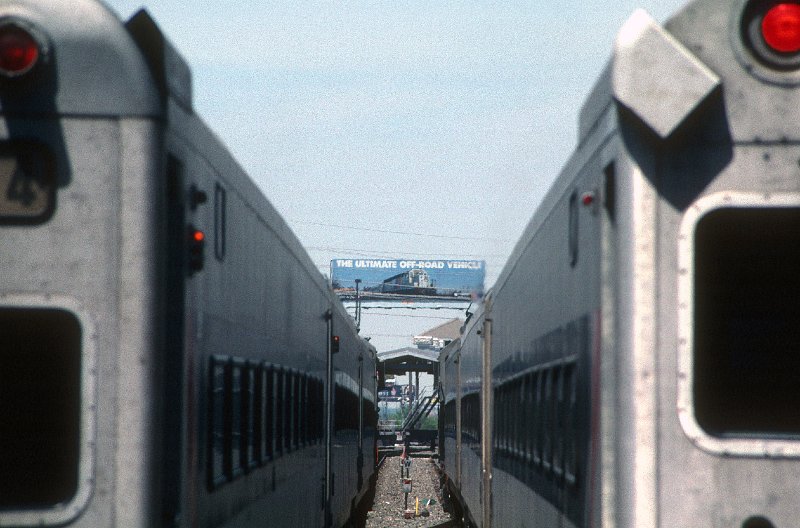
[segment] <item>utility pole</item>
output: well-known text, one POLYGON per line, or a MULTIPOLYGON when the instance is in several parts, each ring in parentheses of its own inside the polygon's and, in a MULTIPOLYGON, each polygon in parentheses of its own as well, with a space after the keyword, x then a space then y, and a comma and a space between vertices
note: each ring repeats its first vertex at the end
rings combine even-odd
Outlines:
POLYGON ((359 286, 362 281, 358 278, 355 279, 356 291, 356 313, 355 318, 357 331, 360 331, 361 311, 361 302, 360 297, 359 286))

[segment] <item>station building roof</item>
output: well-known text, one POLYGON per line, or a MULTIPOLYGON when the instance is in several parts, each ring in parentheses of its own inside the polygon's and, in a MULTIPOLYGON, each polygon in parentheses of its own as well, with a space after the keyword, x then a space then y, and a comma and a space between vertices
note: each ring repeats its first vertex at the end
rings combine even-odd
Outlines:
POLYGON ((407 347, 378 353, 377 358, 381 365, 380 367, 386 375, 403 375, 409 372, 422 372, 430 374, 435 374, 438 370, 438 350, 422 349, 414 347, 407 347))
POLYGON ((449 343, 460 336, 460 331, 464 321, 458 318, 456 318, 424 332, 419 335, 413 337, 413 343, 421 348, 431 348, 440 350, 449 343))

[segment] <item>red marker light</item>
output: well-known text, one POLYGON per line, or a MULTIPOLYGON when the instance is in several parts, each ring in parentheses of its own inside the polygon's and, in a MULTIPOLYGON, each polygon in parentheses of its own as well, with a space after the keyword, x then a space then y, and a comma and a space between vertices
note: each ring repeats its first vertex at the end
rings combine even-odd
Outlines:
POLYGON ((40 47, 38 43, 30 33, 13 23, 6 23, 0 27, 0 73, 7 77, 16 77, 25 74, 35 66, 40 56, 40 47))
POLYGON ((800 4, 794 3, 779 3, 767 11, 764 17, 761 25, 762 35, 767 45, 776 51, 783 53, 795 53, 800 51, 800 4))
POLYGON ((203 231, 198 229, 191 225, 188 225, 188 252, 187 261, 189 274, 190 276, 204 268, 204 257, 205 235, 203 231))

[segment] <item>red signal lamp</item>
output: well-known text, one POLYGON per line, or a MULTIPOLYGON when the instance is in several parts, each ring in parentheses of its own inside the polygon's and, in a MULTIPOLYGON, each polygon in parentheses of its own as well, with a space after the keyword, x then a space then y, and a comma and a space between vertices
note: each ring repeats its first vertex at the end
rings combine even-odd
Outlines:
POLYGON ((795 53, 800 51, 800 4, 791 2, 777 3, 765 13, 762 21, 761 28, 763 39, 770 48, 781 53, 795 53))
POLYGON ((0 25, 0 74, 9 78, 22 76, 32 70, 39 61, 42 54, 42 49, 40 44, 29 31, 12 22, 0 25))
POLYGON ((190 276, 197 272, 202 270, 204 266, 204 249, 206 236, 203 231, 190 225, 188 229, 188 270, 190 276))

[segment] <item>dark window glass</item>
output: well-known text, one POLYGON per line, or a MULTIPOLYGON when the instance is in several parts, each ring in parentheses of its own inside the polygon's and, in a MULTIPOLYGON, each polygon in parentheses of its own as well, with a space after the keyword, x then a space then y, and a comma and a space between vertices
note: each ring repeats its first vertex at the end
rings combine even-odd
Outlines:
POLYGON ((16 309, 2 308, 0 312, 0 426, 0 509, 26 509, 52 506, 69 501, 77 493, 80 456, 82 329, 74 314, 58 309, 16 309))
POLYGON ((553 430, 552 437, 553 459, 553 468, 556 474, 563 475, 563 458, 565 434, 564 395, 563 374, 561 366, 554 367, 553 391, 551 403, 552 405, 552 422, 553 430))
POLYGON ((546 383, 546 377, 544 371, 536 372, 536 385, 535 389, 536 403, 536 408, 534 421, 536 429, 534 452, 534 461, 538 464, 543 464, 543 454, 545 430, 545 415, 546 401, 545 397, 546 383))
POLYGON ((275 372, 273 368, 269 366, 265 366, 263 371, 265 396, 264 397, 265 404, 264 409, 263 450, 265 458, 271 459, 274 453, 275 423, 275 394, 276 390, 275 377, 275 372))
POLYGON ((578 194, 576 190, 570 195, 569 202, 569 214, 568 235, 569 261, 572 266, 576 265, 578 259, 579 243, 579 219, 578 194))
POLYGON ((243 433, 244 460, 247 468, 251 468, 257 466, 256 451, 256 434, 255 421, 256 393, 255 389, 256 369, 249 363, 243 367, 244 376, 243 381, 244 394, 243 403, 243 433))
POLYGON ((281 453, 284 451, 286 430, 285 425, 285 375, 282 370, 276 368, 276 413, 275 420, 276 426, 275 428, 276 452, 281 453))
POLYGON ((693 391, 695 416, 700 426, 713 436, 747 436, 800 435, 800 384, 800 227, 800 208, 724 208, 709 213, 700 219, 695 232, 695 296, 693 391))
POLYGON ((565 437, 564 441, 565 447, 565 467, 566 475, 569 481, 574 484, 576 480, 577 464, 577 424, 576 420, 577 406, 577 387, 574 364, 570 364, 565 367, 564 376, 564 391, 565 437))
POLYGON ((263 462, 265 458, 264 447, 264 407, 266 404, 266 395, 263 369, 261 365, 257 363, 251 363, 251 368, 253 372, 253 407, 252 411, 253 421, 253 455, 255 464, 263 462))
POLYGON ((299 441, 301 446, 305 445, 307 441, 307 430, 308 408, 307 403, 308 399, 307 392, 307 377, 304 375, 300 375, 300 382, 298 402, 299 430, 299 441))
POLYGON ((211 414, 210 423, 211 430, 210 441, 210 471, 212 487, 219 485, 227 480, 226 461, 227 420, 226 413, 226 402, 228 394, 227 387, 229 362, 227 358, 214 356, 211 360, 210 375, 210 384, 211 400, 209 409, 211 414))
POLYGON ((243 473, 244 467, 244 449, 243 433, 245 423, 243 413, 244 401, 243 396, 243 372, 244 362, 240 360, 236 360, 232 366, 231 375, 231 426, 229 431, 230 437, 231 476, 235 477, 243 473))

